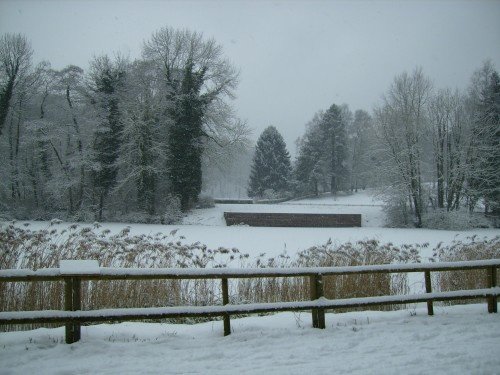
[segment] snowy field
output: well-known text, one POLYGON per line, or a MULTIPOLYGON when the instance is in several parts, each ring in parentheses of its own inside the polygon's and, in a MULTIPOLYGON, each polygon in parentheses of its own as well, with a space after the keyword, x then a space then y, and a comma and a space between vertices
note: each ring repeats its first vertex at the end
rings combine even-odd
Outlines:
MULTIPOLYGON (((340 243, 371 239, 376 239, 384 243, 391 242, 396 245, 407 244, 430 244, 422 253, 422 261, 426 261, 432 254, 432 248, 441 242, 448 243, 454 240, 464 240, 468 237, 474 236, 490 238, 500 235, 500 229, 478 229, 463 231, 451 231, 439 230, 383 228, 384 218, 382 203, 370 195, 369 191, 362 191, 356 194, 338 197, 327 196, 277 204, 217 204, 215 208, 193 210, 183 221, 182 225, 165 225, 131 224, 131 235, 165 233, 177 230, 177 236, 183 236, 185 243, 201 242, 214 250, 219 247, 236 248, 243 253, 248 253, 252 259, 264 253, 267 258, 276 257, 285 251, 291 256, 312 246, 325 244, 330 238, 333 242, 340 243), (226 226, 223 216, 224 211, 237 212, 344 213, 362 214, 362 228, 274 228, 239 226, 226 226)), ((116 234, 127 225, 122 223, 104 223, 102 228, 107 228, 116 234)), ((30 229, 45 229, 49 227, 49 222, 30 222, 30 229)))
MULTIPOLYGON (((425 310, 416 305, 407 310, 391 312, 361 312, 327 315, 327 327, 324 331, 311 328, 311 313, 282 313, 269 316, 232 319, 233 334, 227 337, 222 336, 222 322, 185 325, 142 323, 101 324, 82 328, 82 341, 71 345, 64 344, 64 328, 42 329, 23 332, 0 333, 0 374, 135 374, 139 373, 184 374, 303 374, 310 371, 319 374, 426 374, 487 374, 500 373, 500 319, 498 314, 488 314, 484 304, 435 308, 436 316, 428 317, 425 310)), ((418 229, 384 229, 381 203, 364 191, 355 195, 336 198, 324 197, 271 205, 218 205, 214 208, 196 210, 186 217, 181 225, 156 225, 132 224, 130 234, 168 233, 176 228, 186 243, 201 242, 211 247, 235 247, 255 258, 264 252, 266 257, 274 257, 285 251, 291 256, 311 246, 324 244, 329 238, 340 243, 374 238, 383 242, 421 244, 430 243, 421 255, 424 262, 432 255, 432 248, 440 242, 448 243, 474 235, 490 238, 500 234, 499 229, 485 229, 465 231, 449 231, 418 229), (242 226, 225 227, 223 211, 262 212, 359 213, 363 215, 363 228, 261 228, 242 226)), ((117 233, 127 225, 104 222, 103 227, 117 233)), ((30 222, 29 229, 40 229, 49 227, 48 222, 30 222)), ((411 279, 412 283, 422 290, 422 281, 411 279)))
POLYGON ((269 316, 232 319, 233 333, 225 338, 222 334, 222 321, 191 325, 143 323, 127 323, 82 327, 82 341, 71 345, 64 344, 64 332, 62 328, 0 334, 0 374, 244 374, 477 374, 498 374, 500 366, 500 315, 486 313, 486 304, 435 308, 435 316, 428 317, 424 308, 390 312, 356 312, 326 315, 326 330, 312 329, 310 313, 282 313, 269 316))

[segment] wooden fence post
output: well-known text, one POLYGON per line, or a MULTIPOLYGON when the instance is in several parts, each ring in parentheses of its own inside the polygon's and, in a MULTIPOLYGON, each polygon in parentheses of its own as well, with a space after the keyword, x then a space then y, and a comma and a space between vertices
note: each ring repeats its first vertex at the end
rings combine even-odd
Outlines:
MULTIPOLYGON (((324 296, 323 283, 322 274, 317 274, 319 275, 310 276, 310 292, 311 300, 315 300, 320 298, 324 296)), ((325 311, 321 307, 316 309, 312 309, 312 324, 314 328, 324 329, 326 325, 325 324, 325 311)))
MULTIPOLYGON (((81 279, 77 277, 69 277, 65 279, 65 311, 74 311, 81 310, 81 279)), ((81 337, 81 325, 78 323, 67 323, 65 326, 65 340, 67 344, 70 344, 79 341, 81 337)))
MULTIPOLYGON (((229 304, 228 278, 222 278, 222 291, 223 305, 225 305, 229 304)), ((229 314, 224 314, 223 318, 224 326, 224 336, 227 336, 231 334, 230 318, 229 314)))
MULTIPOLYGON (((496 287, 497 283, 496 272, 496 268, 497 267, 494 266, 487 268, 487 286, 490 288, 496 287)), ((491 313, 497 313, 497 298, 496 296, 492 296, 488 298, 488 312, 491 313)))
MULTIPOLYGON (((425 271, 425 285, 426 293, 432 293, 432 288, 430 271, 425 271)), ((427 305, 428 315, 430 315, 430 316, 434 315, 433 306, 433 302, 431 301, 427 301, 427 305)))

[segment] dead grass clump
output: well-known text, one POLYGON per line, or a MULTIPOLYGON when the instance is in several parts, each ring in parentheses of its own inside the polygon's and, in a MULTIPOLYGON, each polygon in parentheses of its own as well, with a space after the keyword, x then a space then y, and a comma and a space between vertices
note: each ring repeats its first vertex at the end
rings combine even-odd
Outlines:
MULTIPOLYGON (((59 228, 60 221, 53 221, 47 230, 30 230, 29 225, 21 226, 14 223, 7 225, 0 225, 0 269, 15 269, 24 268, 36 270, 42 268, 57 268, 61 259, 97 259, 101 267, 176 268, 210 268, 225 267, 243 257, 238 250, 221 248, 212 250, 200 243, 188 244, 183 243, 184 238, 173 231, 167 234, 160 233, 148 235, 131 235, 129 226, 114 235, 107 229, 101 230, 98 222, 91 226, 71 225, 65 228, 59 228)), ((215 280, 111 280, 106 281, 82 281, 82 308, 87 309, 131 307, 155 307, 175 305, 207 305, 221 303, 220 283, 215 280)), ((55 309, 63 309, 64 286, 62 282, 18 282, 14 283, 0 283, 0 311, 24 311, 55 309)))
MULTIPOLYGON (((397 263, 420 262, 419 245, 406 245, 399 247, 389 244, 382 244, 376 240, 369 240, 352 243, 336 244, 329 240, 326 244, 309 248, 299 253, 297 258, 293 260, 287 254, 283 254, 276 258, 264 260, 263 256, 259 258, 250 266, 263 268, 270 267, 319 267, 352 266, 397 263)), ((363 274, 361 275, 337 276, 323 277, 325 298, 334 299, 386 295, 407 293, 408 287, 407 274, 363 274)), ((310 300, 310 283, 308 278, 300 277, 292 278, 241 279, 237 281, 237 292, 233 302, 264 302, 310 300)))
MULTIPOLYGON (((490 239, 480 239, 476 236, 468 237, 466 241, 453 241, 451 245, 447 246, 438 245, 435 249, 433 256, 433 261, 450 262, 465 261, 487 259, 496 259, 500 258, 500 236, 490 239)), ((441 272, 436 276, 437 283, 442 291, 448 291, 464 289, 475 289, 488 287, 486 270, 469 270, 465 271, 441 272)), ((471 299, 451 302, 457 304, 471 303, 471 299)), ((499 276, 499 271, 497 268, 497 281, 499 276)))

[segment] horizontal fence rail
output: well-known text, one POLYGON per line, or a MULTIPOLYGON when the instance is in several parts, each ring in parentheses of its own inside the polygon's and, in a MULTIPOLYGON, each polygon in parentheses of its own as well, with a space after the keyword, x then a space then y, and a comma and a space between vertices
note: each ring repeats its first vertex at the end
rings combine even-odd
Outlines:
POLYGON ((304 268, 194 269, 160 268, 153 269, 135 268, 115 268, 99 267, 96 261, 61 261, 61 268, 56 268, 33 270, 26 269, 0 270, 0 282, 65 281, 65 311, 54 310, 34 311, 14 311, 0 312, 0 324, 55 323, 66 323, 66 343, 72 343, 80 340, 80 324, 96 322, 191 317, 223 317, 225 335, 230 335, 230 315, 286 311, 312 310, 313 328, 325 328, 325 309, 335 309, 379 305, 384 305, 426 302, 429 315, 433 315, 433 302, 479 298, 487 298, 489 313, 497 312, 497 298, 500 292, 496 279, 496 272, 500 265, 500 259, 456 262, 445 262, 422 264, 392 264, 342 267, 316 267, 304 268), (185 306, 150 308, 128 308, 82 311, 81 300, 81 282, 88 280, 147 280, 150 279, 221 279, 223 306, 185 306), (329 300, 324 298, 323 283, 323 276, 386 273, 413 273, 424 272, 426 293, 409 295, 396 295, 329 300), (243 278, 266 278, 269 277, 310 277, 310 301, 241 304, 229 305, 228 280, 243 278), (444 292, 432 292, 430 272, 469 270, 482 269, 486 270, 487 288, 444 292))
POLYGON ((123 268, 99 267, 91 272, 65 273, 59 268, 49 268, 36 270, 24 269, 18 269, 0 270, 0 282, 13 281, 47 281, 62 280, 68 277, 77 277, 88 280, 105 279, 208 279, 233 278, 289 277, 321 275, 325 276, 376 273, 410 273, 430 271, 434 272, 463 270, 482 269, 490 267, 500 268, 500 259, 455 262, 444 262, 409 264, 392 264, 334 267, 308 267, 286 268, 221 268, 203 269, 183 268, 123 268))

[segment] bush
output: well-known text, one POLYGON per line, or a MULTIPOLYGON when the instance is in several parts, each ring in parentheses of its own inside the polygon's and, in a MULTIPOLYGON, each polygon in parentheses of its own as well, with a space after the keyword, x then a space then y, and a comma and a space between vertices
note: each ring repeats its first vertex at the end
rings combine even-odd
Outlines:
POLYGON ((473 228, 487 228, 491 226, 490 222, 483 214, 477 213, 470 213, 465 209, 450 211, 443 209, 438 209, 426 213, 423 219, 423 227, 432 229, 455 230, 461 230, 473 228))
MULTIPOLYGON (((464 261, 487 259, 496 259, 500 258, 500 236, 490 239, 479 239, 475 236, 467 238, 467 241, 453 241, 450 246, 445 246, 439 245, 435 248, 432 260, 445 262, 464 261)), ((487 288, 486 278, 486 270, 469 270, 465 271, 442 272, 438 274, 437 282, 442 291, 465 289, 487 288)), ((497 269, 497 280, 500 272, 497 269)), ((466 303, 466 301, 454 302, 457 303, 466 303)))
POLYGON ((213 198, 213 197, 206 195, 200 195, 200 196, 198 199, 197 205, 196 207, 200 209, 212 208, 215 207, 215 202, 213 198))
POLYGON ((167 225, 175 224, 180 222, 183 218, 183 214, 181 208, 181 202, 179 197, 170 195, 166 199, 166 203, 165 207, 166 207, 161 219, 161 223, 167 225))
POLYGON ((414 225, 412 213, 407 201, 407 197, 405 193, 396 187, 390 187, 379 195, 384 203, 383 210, 385 214, 385 223, 387 227, 393 227, 397 228, 402 227, 413 227, 414 225))

